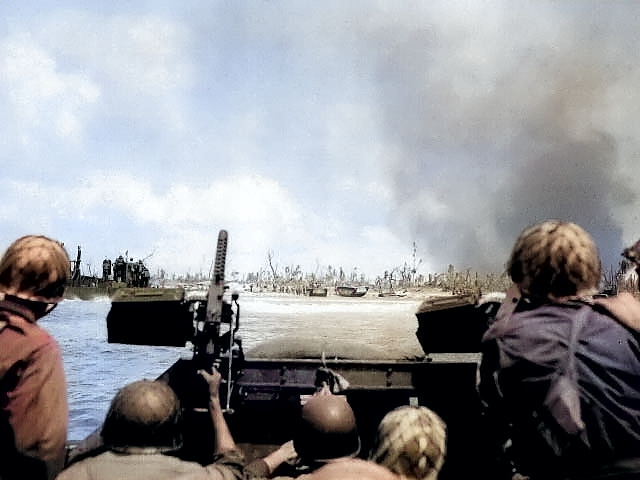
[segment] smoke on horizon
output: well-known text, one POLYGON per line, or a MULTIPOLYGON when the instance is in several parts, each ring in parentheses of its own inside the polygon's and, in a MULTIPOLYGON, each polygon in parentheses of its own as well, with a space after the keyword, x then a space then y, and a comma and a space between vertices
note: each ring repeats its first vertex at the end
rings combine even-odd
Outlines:
POLYGON ((630 47, 639 41, 637 30, 631 27, 628 8, 607 9, 610 5, 589 3, 586 8, 524 2, 515 4, 455 4, 464 12, 433 8, 429 21, 408 30, 406 24, 376 35, 381 48, 375 53, 386 140, 395 147, 395 156, 387 161, 394 184, 398 226, 416 238, 436 266, 450 264, 482 271, 501 271, 516 236, 527 226, 551 218, 576 222, 592 234, 598 244, 605 269, 619 261, 626 229, 626 241, 640 230, 640 225, 625 224, 625 215, 639 198, 631 187, 638 178, 632 160, 639 144, 629 125, 640 105, 636 83, 640 73, 639 51, 630 47))

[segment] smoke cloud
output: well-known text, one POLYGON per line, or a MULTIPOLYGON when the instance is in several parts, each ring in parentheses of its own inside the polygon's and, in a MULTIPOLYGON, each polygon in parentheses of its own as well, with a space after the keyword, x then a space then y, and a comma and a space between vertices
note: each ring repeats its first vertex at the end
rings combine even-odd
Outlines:
MULTIPOLYGON (((393 144, 395 155, 386 161, 393 181, 398 228, 405 228, 421 243, 438 267, 451 262, 460 267, 491 271, 501 270, 516 236, 527 226, 551 218, 577 222, 593 235, 600 249, 604 268, 618 263, 624 240, 625 214, 638 198, 631 185, 639 178, 631 161, 638 145, 635 133, 631 138, 625 120, 632 120, 638 105, 638 51, 628 48, 640 39, 629 23, 631 3, 599 5, 592 1, 583 6, 526 2, 502 4, 480 2, 455 5, 452 9, 432 8, 410 31, 404 25, 375 34, 381 48, 375 58, 386 140, 393 144)), ((627 237, 639 234, 640 225, 626 225, 627 237)))

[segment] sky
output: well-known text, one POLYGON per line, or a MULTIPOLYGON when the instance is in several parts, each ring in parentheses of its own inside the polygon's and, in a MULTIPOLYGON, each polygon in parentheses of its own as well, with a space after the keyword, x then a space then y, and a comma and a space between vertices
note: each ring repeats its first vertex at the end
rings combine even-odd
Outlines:
POLYGON ((81 245, 85 275, 99 270, 103 259, 125 255, 146 261, 152 272, 209 273, 220 229, 229 231, 227 270, 248 273, 267 268, 268 256, 279 271, 299 265, 303 272, 321 273, 329 266, 374 277, 415 260, 419 274, 444 272, 451 263, 459 270, 502 272, 514 241, 524 228, 550 218, 576 222, 596 239, 605 269, 620 262, 622 249, 639 238, 640 1, 356 1, 208 0, 90 1, 0 0, 0 249, 24 234, 44 234, 62 241, 73 258, 81 245))

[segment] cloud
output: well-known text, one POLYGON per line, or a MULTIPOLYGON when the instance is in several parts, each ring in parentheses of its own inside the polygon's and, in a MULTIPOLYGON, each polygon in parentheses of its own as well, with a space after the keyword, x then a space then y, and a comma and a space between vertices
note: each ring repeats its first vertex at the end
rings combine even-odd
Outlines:
MULTIPOLYGON (((637 52, 631 52, 623 46, 636 35, 625 29, 613 32, 608 27, 628 14, 627 9, 597 10, 603 14, 597 26, 591 21, 593 12, 559 3, 526 4, 456 2, 451 10, 443 13, 437 5, 423 14, 424 25, 407 30, 404 24, 383 32, 384 54, 377 55, 379 96, 384 99, 385 140, 396 147, 399 154, 387 164, 394 186, 394 199, 400 227, 418 232, 438 258, 478 269, 498 271, 519 231, 531 224, 551 217, 578 222, 594 235, 607 265, 617 262, 624 238, 632 231, 640 232, 640 226, 625 223, 624 212, 640 203, 630 178, 638 178, 637 170, 629 168, 628 150, 639 145, 610 109, 620 109, 620 93, 632 91, 630 82, 638 76, 637 52)), ((627 98, 623 117, 636 108, 636 95, 627 98)))
POLYGON ((30 35, 25 34, 6 39, 0 43, 0 55, 3 59, 0 68, 0 77, 4 78, 4 123, 10 132, 19 132, 18 141, 26 147, 40 142, 42 133, 48 133, 44 138, 49 138, 52 134, 66 141, 77 142, 82 136, 86 113, 91 105, 98 101, 101 91, 98 85, 82 75, 66 73, 60 70, 54 58, 41 48, 30 35))
POLYGON ((373 275, 406 262, 415 240, 424 272, 439 271, 449 266, 500 271, 516 236, 526 225, 551 217, 577 221, 595 236, 607 264, 618 259, 622 246, 639 236, 638 141, 634 130, 640 76, 636 6, 628 3, 502 2, 375 2, 362 9, 360 4, 340 2, 288 4, 202 3, 185 8, 172 1, 152 4, 120 3, 97 7, 93 3, 10 10, 0 41, 0 102, 2 181, 2 239, 26 229, 45 230, 108 256, 128 249, 172 271, 206 269, 219 228, 229 229, 237 270, 261 268, 270 249, 280 265, 356 267, 373 275))
MULTIPOLYGON (((273 251, 279 267, 301 265, 313 271, 317 266, 342 265, 346 268, 359 265, 383 267, 380 261, 364 261, 399 243, 380 227, 375 238, 366 234, 354 240, 339 237, 350 227, 339 220, 329 224, 316 212, 305 212, 295 199, 274 180, 254 175, 218 179, 201 188, 175 183, 169 190, 157 192, 149 182, 135 180, 124 174, 94 174, 77 185, 67 188, 44 186, 34 182, 2 181, 0 186, 13 203, 5 203, 0 211, 3 221, 11 230, 43 232, 64 241, 69 248, 74 248, 75 242, 83 245, 84 252, 95 262, 106 256, 114 256, 127 250, 138 259, 152 254, 151 266, 179 273, 205 271, 213 259, 218 230, 228 229, 230 237, 230 269, 246 273, 266 267, 267 251, 273 251), (97 251, 97 246, 106 242, 114 243, 105 252, 97 251), (67 222, 85 226, 70 234, 67 222), (336 251, 335 244, 347 245, 343 252, 336 251), (318 236, 318 223, 326 227, 318 236)), ((5 238, 7 244, 13 239, 5 238)))

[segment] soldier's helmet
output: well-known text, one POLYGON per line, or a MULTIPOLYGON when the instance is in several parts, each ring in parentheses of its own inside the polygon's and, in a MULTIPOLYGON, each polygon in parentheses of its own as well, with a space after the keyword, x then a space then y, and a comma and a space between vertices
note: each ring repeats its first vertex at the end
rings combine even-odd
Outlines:
POLYGON ((306 463, 325 463, 339 458, 354 457, 360 452, 360 438, 358 432, 354 413, 344 396, 340 395, 318 395, 310 398, 302 408, 300 418, 293 436, 294 447, 301 460, 306 463))
POLYGON ((403 406, 389 412, 380 423, 371 453, 370 459, 404 478, 412 480, 435 480, 444 464, 446 453, 446 425, 436 413, 426 407, 416 406, 403 406))
POLYGON ((554 220, 548 220, 524 230, 516 241, 507 264, 507 270, 512 279, 523 292, 538 296, 555 298, 578 295, 589 295, 597 293, 601 275, 601 264, 597 247, 589 234, 576 224, 554 220))
POLYGON ((178 398, 174 391, 165 383, 159 381, 141 380, 129 384, 120 389, 112 401, 104 422, 101 432, 105 445, 115 450, 128 451, 139 449, 151 449, 162 452, 179 449, 182 445, 182 419, 180 406, 178 398))
POLYGON ((0 292, 30 301, 54 304, 62 300, 64 291, 70 272, 70 261, 67 253, 60 243, 47 237, 30 235, 19 238, 10 245, 0 260, 0 292))

